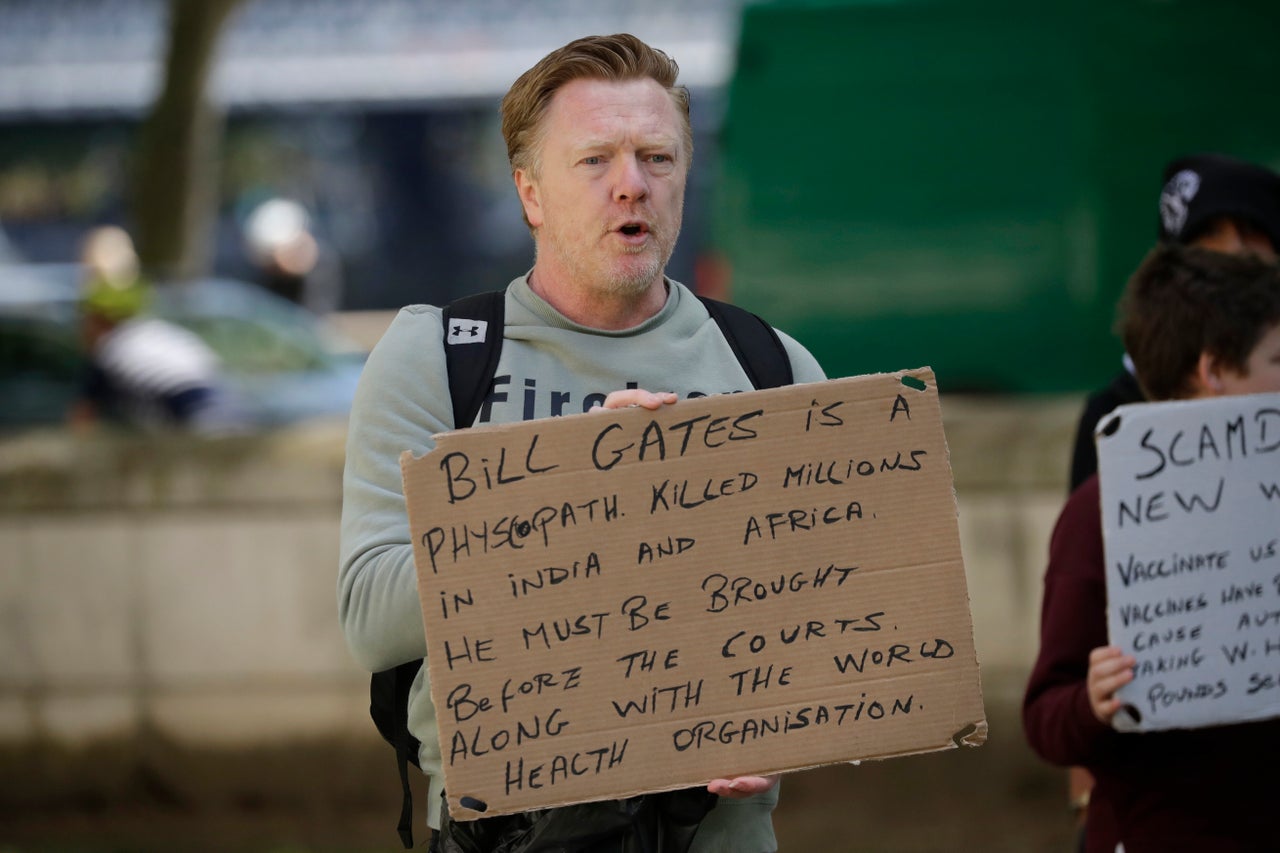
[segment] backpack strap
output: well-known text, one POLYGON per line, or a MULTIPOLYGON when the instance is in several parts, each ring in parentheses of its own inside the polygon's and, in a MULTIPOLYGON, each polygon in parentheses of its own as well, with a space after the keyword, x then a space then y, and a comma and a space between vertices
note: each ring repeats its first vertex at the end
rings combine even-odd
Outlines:
POLYGON ((453 408, 455 429, 471 426, 492 386, 502 348, 505 311, 505 290, 499 290, 463 296, 443 308, 442 315, 444 326, 446 365, 453 408))
POLYGON ((408 763, 419 766, 418 752, 419 740, 408 731, 408 697, 411 685, 422 664, 420 660, 394 667, 394 684, 396 729, 394 742, 400 779, 402 784, 402 808, 397 830, 405 849, 413 848, 413 796, 409 780, 408 763))
POLYGON ((756 390, 793 385, 794 377, 790 361, 784 345, 774 328, 757 315, 741 307, 698 295, 728 342, 756 390))
POLYGON ((408 764, 419 766, 418 750, 421 742, 408 731, 408 693, 422 663, 420 658, 373 674, 370 682, 371 716, 380 734, 394 748, 402 790, 402 808, 397 830, 405 849, 413 848, 412 823, 413 811, 408 764))
MULTIPOLYGON (((498 290, 461 297, 445 307, 441 315, 445 325, 445 350, 455 429, 471 425, 490 390, 502 349, 505 312, 505 291, 498 290)), ((789 358, 782 342, 773 327, 757 315, 741 307, 699 295, 700 299, 728 342, 755 389, 773 388, 793 384, 794 378, 789 358)))

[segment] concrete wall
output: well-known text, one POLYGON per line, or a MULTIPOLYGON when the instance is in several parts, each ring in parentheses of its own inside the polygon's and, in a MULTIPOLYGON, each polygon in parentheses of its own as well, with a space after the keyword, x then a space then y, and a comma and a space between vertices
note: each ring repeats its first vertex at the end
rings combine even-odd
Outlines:
MULTIPOLYGON (((35 433, 0 441, 0 745, 45 744, 71 748, 158 733, 166 742, 201 748, 248 749, 300 738, 379 743, 367 716, 367 677, 349 657, 337 624, 335 590, 344 423, 322 423, 263 436, 204 441, 35 433)), ((955 480, 977 649, 988 703, 1015 703, 1036 647, 1041 574, 1048 534, 1064 497, 1068 450, 1080 402, 1067 398, 985 399, 943 397, 943 415, 955 480)))
POLYGON ((64 433, 32 434, 0 446, 0 742, 39 740, 76 745, 150 728, 176 740, 209 745, 238 745, 277 741, 282 736, 334 735, 366 728, 367 680, 347 654, 336 620, 335 590, 344 424, 316 424, 301 430, 205 442, 100 436, 79 441, 64 433))

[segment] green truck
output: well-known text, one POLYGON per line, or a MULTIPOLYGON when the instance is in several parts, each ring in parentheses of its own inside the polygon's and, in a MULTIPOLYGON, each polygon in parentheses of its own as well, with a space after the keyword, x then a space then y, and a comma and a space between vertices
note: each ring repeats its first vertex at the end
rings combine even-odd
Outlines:
POLYGON ((1215 150, 1280 169, 1280 116, 1274 92, 1280 66, 1280 4, 1272 0, 1119 0, 810 2, 745 4, 724 119, 710 231, 718 268, 728 267, 726 294, 805 342, 834 377, 931 365, 944 392, 1075 393, 1103 383, 1119 366, 1122 349, 1112 330, 1115 303, 1125 281, 1155 240, 1162 166, 1184 152, 1215 150))

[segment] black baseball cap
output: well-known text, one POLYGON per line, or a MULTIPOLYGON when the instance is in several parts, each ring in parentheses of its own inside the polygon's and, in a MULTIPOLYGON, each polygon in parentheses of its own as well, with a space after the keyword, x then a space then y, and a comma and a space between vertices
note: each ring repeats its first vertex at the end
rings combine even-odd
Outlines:
POLYGON ((1280 175, 1262 166, 1217 153, 1204 153, 1178 157, 1165 167, 1159 203, 1159 241, 1171 243, 1186 243, 1195 238, 1215 218, 1226 216, 1245 221, 1266 235, 1276 250, 1280 252, 1280 175))

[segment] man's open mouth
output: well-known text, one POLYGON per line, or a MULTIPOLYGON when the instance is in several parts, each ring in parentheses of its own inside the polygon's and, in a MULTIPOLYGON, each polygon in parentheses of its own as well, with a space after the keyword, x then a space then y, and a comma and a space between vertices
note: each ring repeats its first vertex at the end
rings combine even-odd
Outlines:
POLYGON ((647 232, 647 227, 639 223, 629 223, 621 226, 618 230, 623 234, 627 236, 636 236, 647 232))

